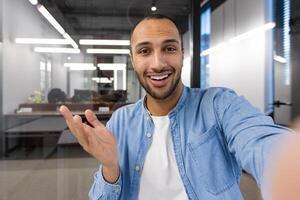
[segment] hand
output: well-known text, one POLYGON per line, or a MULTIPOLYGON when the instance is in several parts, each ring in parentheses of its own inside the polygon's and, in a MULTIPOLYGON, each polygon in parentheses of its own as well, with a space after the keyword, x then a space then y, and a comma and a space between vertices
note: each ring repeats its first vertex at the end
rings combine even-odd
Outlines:
POLYGON ((300 133, 300 116, 299 116, 295 118, 292 122, 289 127, 295 131, 295 132, 300 133))
POLYGON ((266 199, 275 200, 280 200, 284 199, 293 200, 300 200, 300 162, 299 158, 300 154, 300 138, 298 134, 294 134, 293 137, 288 138, 282 141, 282 143, 269 164, 268 165, 265 176, 265 181, 264 186, 266 193, 266 199))
POLYGON ((90 126, 82 122, 82 118, 78 115, 73 116, 69 109, 65 106, 61 106, 60 111, 64 117, 69 128, 73 135, 77 138, 79 143, 83 148, 86 151, 99 161, 101 162, 103 170, 103 174, 105 179, 110 182, 115 182, 119 175, 119 169, 117 153, 117 146, 116 141, 113 135, 109 131, 97 118, 94 113, 90 110, 85 110, 85 115, 88 121, 92 126, 90 126))

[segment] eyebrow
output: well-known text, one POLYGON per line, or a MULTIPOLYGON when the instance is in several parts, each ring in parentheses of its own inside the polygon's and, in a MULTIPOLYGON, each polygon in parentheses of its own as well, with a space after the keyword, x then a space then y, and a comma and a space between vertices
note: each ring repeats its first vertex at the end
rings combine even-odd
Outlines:
MULTIPOLYGON (((163 43, 163 44, 168 43, 175 43, 179 44, 179 41, 176 39, 166 39, 168 40, 164 40, 163 43)), ((138 47, 151 44, 150 42, 146 41, 144 42, 139 43, 134 47, 138 48, 138 47)))

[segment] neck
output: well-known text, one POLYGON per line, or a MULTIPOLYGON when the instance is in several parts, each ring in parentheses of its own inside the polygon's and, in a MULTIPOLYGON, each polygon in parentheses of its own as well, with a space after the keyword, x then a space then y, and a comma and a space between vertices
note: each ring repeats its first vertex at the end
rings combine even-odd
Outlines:
POLYGON ((173 94, 172 94, 167 98, 163 100, 159 100, 154 98, 147 94, 146 104, 149 111, 152 115, 157 116, 164 116, 166 115, 175 107, 181 96, 183 87, 182 83, 180 82, 177 87, 173 94))

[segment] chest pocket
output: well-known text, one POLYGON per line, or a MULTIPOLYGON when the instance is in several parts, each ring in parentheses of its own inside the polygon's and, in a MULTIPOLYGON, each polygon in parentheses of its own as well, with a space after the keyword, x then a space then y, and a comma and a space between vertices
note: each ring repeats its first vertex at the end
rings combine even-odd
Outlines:
POLYGON ((191 153, 193 161, 198 173, 200 174, 199 178, 201 183, 205 185, 207 191, 215 195, 217 195, 229 189, 236 181, 234 176, 232 167, 230 161, 228 157, 228 152, 224 150, 224 143, 219 139, 218 135, 219 133, 215 126, 213 126, 204 133, 192 133, 188 143, 189 149, 191 153))

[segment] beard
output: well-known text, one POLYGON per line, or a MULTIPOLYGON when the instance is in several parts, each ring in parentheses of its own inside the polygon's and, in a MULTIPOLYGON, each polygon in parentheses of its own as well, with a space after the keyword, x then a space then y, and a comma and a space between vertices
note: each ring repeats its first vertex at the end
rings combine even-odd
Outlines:
MULTIPOLYGON (((179 82, 180 82, 181 78, 180 79, 181 69, 179 72, 176 77, 176 70, 173 68, 171 68, 172 71, 175 77, 175 82, 174 84, 172 83, 171 87, 166 91, 162 93, 160 92, 156 92, 155 90, 151 89, 150 85, 149 85, 145 82, 142 81, 142 78, 144 77, 148 78, 147 77, 144 73, 143 77, 139 76, 140 75, 136 72, 137 77, 142 87, 144 88, 148 95, 149 95, 153 98, 157 100, 164 100, 171 96, 174 92, 178 86, 179 82)), ((161 70, 161 72, 164 71, 166 70, 161 70)))

